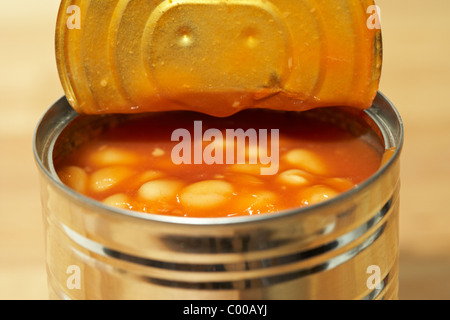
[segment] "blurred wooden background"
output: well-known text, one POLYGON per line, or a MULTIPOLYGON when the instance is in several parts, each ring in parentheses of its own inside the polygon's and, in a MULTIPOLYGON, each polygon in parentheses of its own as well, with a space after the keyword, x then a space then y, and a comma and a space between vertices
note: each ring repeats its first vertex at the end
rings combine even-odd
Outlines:
MULTIPOLYGON (((377 4, 381 7, 384 42, 384 64, 381 89, 396 105, 403 117, 406 133, 406 141, 402 159, 401 225, 400 230, 401 251, 400 266, 400 299, 450 299, 450 209, 447 201, 450 194, 450 74, 450 0, 378 0, 377 4)), ((39 118, 52 103, 63 95, 55 64, 53 37, 59 1, 55 0, 0 1, 0 151, 0 299, 47 299, 44 246, 37 171, 32 154, 32 135, 39 118)))

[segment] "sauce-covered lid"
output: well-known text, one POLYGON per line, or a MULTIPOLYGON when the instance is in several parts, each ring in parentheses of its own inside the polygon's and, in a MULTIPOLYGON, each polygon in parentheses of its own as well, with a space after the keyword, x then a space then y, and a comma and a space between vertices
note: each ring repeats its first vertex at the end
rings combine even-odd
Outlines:
POLYGON ((371 15, 375 14, 373 0, 112 0, 63 0, 60 8, 56 38, 57 65, 67 98, 76 111, 87 114, 114 113, 129 113, 177 110, 197 111, 216 116, 226 116, 248 108, 262 108, 288 110, 302 110, 335 105, 362 108, 370 107, 378 89, 381 67, 381 31, 369 23, 371 15))

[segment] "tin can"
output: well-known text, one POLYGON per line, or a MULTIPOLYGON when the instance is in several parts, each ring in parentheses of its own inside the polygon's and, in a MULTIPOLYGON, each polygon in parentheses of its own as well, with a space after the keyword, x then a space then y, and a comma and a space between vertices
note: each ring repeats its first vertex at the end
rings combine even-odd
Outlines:
POLYGON ((312 107, 335 106, 369 108, 377 93, 382 67, 382 47, 381 30, 367 25, 375 0, 311 0, 182 0, 140 1, 92 0, 61 0, 56 29, 56 62, 65 94, 72 107, 82 114, 117 113, 137 113, 153 111, 188 110, 223 117, 248 108, 260 108, 299 111, 312 107))
MULTIPOLYGON (((43 212, 45 228, 49 295, 53 299, 110 299, 114 300, 125 299, 263 300, 320 299, 398 299, 398 237, 400 156, 403 142, 403 127, 401 119, 394 106, 379 92, 371 108, 362 112, 361 120, 370 125, 379 136, 384 149, 393 151, 376 174, 355 188, 323 203, 272 215, 226 218, 185 218, 141 214, 109 207, 75 192, 60 182, 53 166, 54 153, 65 153, 64 148, 55 149, 55 143, 63 131, 79 116, 70 106, 65 97, 56 102, 45 114, 36 128, 33 147, 40 175, 43 212)), ((107 123, 105 116, 84 116, 82 131, 73 126, 70 141, 64 145, 71 148, 107 123)))

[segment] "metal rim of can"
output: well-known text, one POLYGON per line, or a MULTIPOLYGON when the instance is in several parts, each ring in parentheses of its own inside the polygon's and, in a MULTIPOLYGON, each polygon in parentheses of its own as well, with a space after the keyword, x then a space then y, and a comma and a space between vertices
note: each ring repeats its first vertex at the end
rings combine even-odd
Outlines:
MULTIPOLYGON (((201 225, 205 226, 214 225, 231 225, 262 222, 265 221, 279 219, 293 215, 306 214, 313 212, 320 208, 325 208, 350 198, 369 186, 387 171, 400 156, 404 142, 404 126, 400 114, 391 101, 379 91, 374 101, 374 105, 378 103, 383 103, 387 105, 392 113, 398 127, 398 133, 397 137, 392 137, 389 131, 389 124, 382 119, 378 111, 372 112, 373 107, 364 111, 375 123, 382 132, 386 148, 392 144, 396 149, 391 158, 373 175, 354 188, 346 192, 340 194, 334 198, 321 203, 311 205, 301 208, 294 208, 280 212, 276 214, 264 214, 257 216, 232 217, 220 218, 198 218, 178 217, 136 212, 108 206, 98 201, 78 193, 62 183, 59 179, 55 178, 56 174, 47 168, 43 163, 40 155, 38 151, 38 143, 39 133, 48 113, 59 103, 64 103, 64 96, 52 105, 39 120, 33 134, 33 151, 35 160, 40 170, 44 173, 46 178, 53 182, 57 187, 71 198, 76 201, 93 208, 100 209, 103 215, 118 215, 139 220, 181 225, 201 225)), ((64 129, 70 119, 65 119, 66 121, 61 123, 60 126, 53 129, 52 134, 56 136, 64 129)), ((53 150, 54 142, 48 147, 45 153, 51 154, 53 150)), ((77 114, 73 109, 73 115, 77 114)))

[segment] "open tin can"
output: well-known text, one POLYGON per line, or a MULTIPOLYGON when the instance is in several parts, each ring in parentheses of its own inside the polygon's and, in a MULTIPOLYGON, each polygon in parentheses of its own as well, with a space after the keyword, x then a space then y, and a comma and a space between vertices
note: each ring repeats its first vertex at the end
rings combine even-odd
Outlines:
MULTIPOLYGON (((272 215, 225 218, 186 218, 142 214, 113 208, 79 194, 62 183, 56 173, 53 161, 55 154, 66 151, 58 147, 57 141, 63 132, 75 143, 64 144, 68 149, 79 140, 87 138, 90 132, 64 131, 79 116, 63 97, 45 113, 36 130, 34 140, 34 151, 40 174, 43 212, 45 225, 48 283, 51 298, 60 299, 277 299, 398 299, 398 236, 400 155, 403 142, 403 128, 401 118, 393 105, 379 92, 371 108, 361 111, 360 121, 370 126, 380 139, 383 150, 396 150, 373 176, 353 189, 323 203, 272 215)), ((101 128, 102 117, 86 117, 87 121, 99 121, 92 127, 101 128)))

